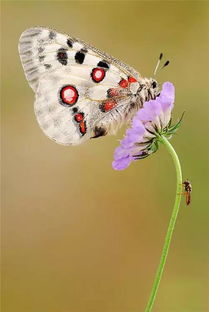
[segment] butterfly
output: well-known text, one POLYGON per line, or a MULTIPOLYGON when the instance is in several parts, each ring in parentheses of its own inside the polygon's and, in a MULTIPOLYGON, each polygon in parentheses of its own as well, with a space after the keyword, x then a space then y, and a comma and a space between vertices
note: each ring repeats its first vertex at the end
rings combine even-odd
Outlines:
POLYGON ((46 135, 57 143, 67 145, 74 145, 82 143, 90 138, 97 138, 109 134, 115 134, 122 124, 127 121, 130 121, 136 111, 141 107, 145 101, 155 98, 159 92, 158 82, 152 78, 144 78, 133 68, 81 40, 62 34, 50 29, 39 27, 35 27, 25 30, 22 34, 19 41, 19 53, 26 78, 30 86, 35 93, 35 114, 41 128, 46 135))

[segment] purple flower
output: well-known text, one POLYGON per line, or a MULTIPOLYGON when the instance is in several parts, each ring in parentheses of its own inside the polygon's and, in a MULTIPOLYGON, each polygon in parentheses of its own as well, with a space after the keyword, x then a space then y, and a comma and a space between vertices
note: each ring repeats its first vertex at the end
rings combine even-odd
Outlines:
POLYGON ((162 87, 162 90, 160 94, 156 99, 145 102, 143 107, 137 112, 133 118, 131 123, 131 127, 127 129, 125 137, 121 140, 119 148, 118 146, 114 153, 114 160, 112 165, 115 170, 122 170, 128 167, 132 161, 144 158, 155 152, 158 148, 158 144, 160 135, 163 135, 169 137, 176 131, 180 123, 180 121, 174 126, 170 126, 171 117, 171 113, 174 105, 175 91, 173 84, 169 82, 165 82, 162 87))

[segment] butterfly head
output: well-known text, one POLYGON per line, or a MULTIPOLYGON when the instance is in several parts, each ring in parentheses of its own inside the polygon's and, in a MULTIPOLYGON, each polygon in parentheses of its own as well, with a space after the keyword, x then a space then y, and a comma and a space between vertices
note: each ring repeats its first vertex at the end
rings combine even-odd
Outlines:
POLYGON ((151 78, 143 78, 140 88, 139 87, 138 93, 139 97, 143 99, 143 103, 145 101, 151 100, 149 99, 154 99, 158 96, 159 92, 159 85, 157 81, 155 79, 151 78))
POLYGON ((159 85, 157 81, 155 79, 151 78, 150 77, 149 84, 149 92, 151 93, 151 97, 152 99, 156 98, 156 97, 159 93, 159 85))

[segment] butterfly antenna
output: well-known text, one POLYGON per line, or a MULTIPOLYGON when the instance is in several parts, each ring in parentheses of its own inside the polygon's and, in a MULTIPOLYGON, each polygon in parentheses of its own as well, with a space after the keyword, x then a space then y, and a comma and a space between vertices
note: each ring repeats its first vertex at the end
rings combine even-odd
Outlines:
POLYGON ((170 61, 167 60, 163 66, 160 68, 162 69, 169 65, 170 61))
POLYGON ((160 53, 156 66, 154 72, 154 76, 155 76, 159 67, 161 60, 163 56, 163 53, 160 53))

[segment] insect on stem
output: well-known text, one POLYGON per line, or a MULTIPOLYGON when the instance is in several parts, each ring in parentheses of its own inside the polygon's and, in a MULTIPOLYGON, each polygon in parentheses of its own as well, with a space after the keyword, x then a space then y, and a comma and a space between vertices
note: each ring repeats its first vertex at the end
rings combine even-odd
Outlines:
POLYGON ((191 183, 188 179, 186 180, 182 183, 184 188, 186 200, 186 204, 189 205, 191 201, 191 197, 192 187, 191 183))

